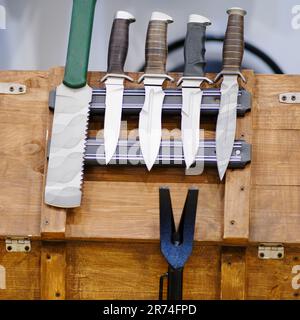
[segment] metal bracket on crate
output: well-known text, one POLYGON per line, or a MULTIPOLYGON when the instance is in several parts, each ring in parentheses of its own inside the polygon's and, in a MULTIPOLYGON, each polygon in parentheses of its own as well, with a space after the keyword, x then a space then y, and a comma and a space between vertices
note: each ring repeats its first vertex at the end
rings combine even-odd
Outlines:
POLYGON ((159 300, 162 300, 163 296, 163 289, 164 279, 168 278, 167 295, 167 300, 182 300, 183 284, 183 270, 186 263, 192 252, 193 247, 195 224, 198 200, 198 189, 189 189, 178 228, 176 228, 174 218, 170 194, 170 190, 167 188, 160 188, 159 192, 160 214, 160 243, 161 251, 168 263, 168 272, 161 276, 159 287, 159 300))
POLYGON ((300 92, 291 92, 289 93, 283 93, 279 95, 279 100, 281 103, 288 104, 299 104, 300 102, 300 92))
MULTIPOLYGON (((145 95, 144 89, 124 89, 123 108, 123 115, 138 115, 143 106, 145 95)), ((201 107, 202 115, 212 116, 216 116, 219 111, 221 93, 219 89, 205 89, 203 92, 203 97, 201 107)), ((166 93, 162 110, 163 114, 176 115, 180 115, 182 106, 182 91, 178 89, 168 89, 164 91, 166 93)), ((93 89, 93 94, 90 111, 92 115, 103 115, 105 112, 105 105, 106 89, 93 89)), ((251 110, 251 94, 245 90, 240 90, 238 98, 237 115, 242 117, 247 112, 251 110)), ((55 91, 51 91, 49 98, 49 108, 54 111, 55 105, 55 97, 56 99, 55 91)))
POLYGON ((25 85, 17 83, 5 83, 1 82, 0 85, 0 94, 16 95, 25 94, 27 89, 25 85))
POLYGON ((279 260, 284 258, 284 248, 283 244, 275 243, 263 243, 259 245, 258 250, 258 258, 261 259, 267 259, 267 260, 271 259, 275 260, 279 260))
POLYGON ((7 237, 5 241, 6 251, 9 252, 27 252, 27 253, 31 251, 31 242, 29 238, 27 237, 7 237))

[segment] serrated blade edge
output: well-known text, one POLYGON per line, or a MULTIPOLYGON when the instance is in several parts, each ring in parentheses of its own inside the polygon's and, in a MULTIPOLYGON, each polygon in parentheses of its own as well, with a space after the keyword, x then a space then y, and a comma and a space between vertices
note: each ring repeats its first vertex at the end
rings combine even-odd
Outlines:
POLYGON ((51 141, 48 167, 45 190, 45 203, 53 206, 67 208, 72 208, 80 206, 82 193, 81 189, 83 178, 84 160, 87 136, 89 117, 90 104, 92 97, 92 89, 88 86, 78 89, 72 89, 62 84, 56 89, 56 103, 53 121, 51 141))

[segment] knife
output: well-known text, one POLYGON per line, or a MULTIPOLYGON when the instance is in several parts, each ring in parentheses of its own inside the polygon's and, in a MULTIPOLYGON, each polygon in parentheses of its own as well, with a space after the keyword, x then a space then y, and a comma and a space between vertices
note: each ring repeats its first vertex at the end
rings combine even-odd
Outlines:
POLYGON ((63 83, 56 90, 56 96, 55 109, 52 128, 52 133, 44 199, 45 203, 53 206, 67 208, 72 208, 80 206, 82 193, 81 189, 83 177, 83 173, 85 146, 87 135, 89 112, 89 105, 92 99, 92 90, 87 84, 87 74, 93 23, 96 0, 73 0, 73 6, 67 58, 63 83))
POLYGON ((162 107, 165 95, 162 86, 166 79, 173 81, 171 77, 166 74, 166 64, 168 51, 167 40, 167 25, 173 22, 172 17, 160 12, 153 12, 148 27, 146 45, 146 60, 145 73, 139 80, 139 82, 144 81, 145 91, 145 99, 144 104, 139 116, 139 136, 142 154, 148 170, 150 171, 157 157, 159 150, 162 132, 161 123, 162 107))
POLYGON ((181 127, 184 157, 187 169, 194 163, 199 147, 200 133, 199 135, 200 123, 200 111, 203 93, 200 86, 204 80, 212 84, 212 81, 205 77, 204 68, 206 64, 205 57, 205 51, 206 27, 212 24, 211 22, 203 16, 192 14, 189 18, 189 22, 187 26, 187 31, 184 49, 185 65, 183 76, 179 81, 177 85, 182 85, 182 116, 181 127))
POLYGON ((15 83, 6 83, 2 82, 1 84, 0 82, 0 94, 9 94, 14 95, 25 94, 26 92, 26 86, 21 84, 15 83))
POLYGON ((117 11, 113 24, 110 38, 108 56, 108 74, 100 81, 105 82, 106 90, 104 132, 105 152, 106 164, 108 164, 115 152, 118 142, 120 132, 122 109, 124 85, 123 84, 125 79, 132 81, 134 80, 124 74, 124 67, 128 51, 129 31, 129 25, 136 20, 130 13, 123 11, 117 11))
POLYGON ((244 82, 247 82, 241 72, 241 67, 244 50, 244 17, 247 12, 240 8, 232 8, 227 11, 228 15, 229 15, 227 29, 224 42, 223 53, 223 71, 216 77, 215 81, 218 81, 221 76, 223 76, 223 80, 221 86, 221 99, 219 113, 217 121, 216 134, 216 150, 219 176, 222 181, 228 166, 234 143, 236 128, 238 91, 239 91, 238 77, 240 76, 244 82))

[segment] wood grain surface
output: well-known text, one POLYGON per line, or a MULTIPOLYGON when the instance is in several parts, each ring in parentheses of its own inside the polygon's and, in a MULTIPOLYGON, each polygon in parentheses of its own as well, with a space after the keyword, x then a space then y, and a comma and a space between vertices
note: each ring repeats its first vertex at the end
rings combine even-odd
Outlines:
MULTIPOLYGON (((250 201, 252 170, 251 163, 246 168, 238 170, 228 170, 226 174, 224 204, 224 228, 223 239, 228 243, 238 243, 236 244, 246 243, 249 241, 250 223, 250 201)), ((236 139, 244 140, 251 144, 252 144, 254 134, 253 129, 253 115, 256 111, 256 103, 255 99, 252 99, 252 110, 246 114, 244 118, 238 118, 237 122, 236 139)), ((255 93, 255 74, 249 71, 246 75, 247 83, 240 82, 240 86, 250 92, 253 97, 255 93)))
MULTIPOLYGON (((57 86, 63 78, 63 68, 56 68, 48 72, 0 72, 0 81, 17 81, 28 85, 28 94, 21 96, 0 96, 0 129, 1 157, 0 184, 2 192, 0 196, 0 235, 4 237, 13 235, 39 237, 46 239, 92 239, 96 240, 115 239, 158 240, 158 189, 160 185, 169 185, 173 196, 176 218, 181 212, 186 191, 189 186, 196 186, 200 188, 199 207, 197 217, 196 240, 203 242, 223 242, 224 222, 234 220, 225 217, 223 212, 225 187, 219 183, 216 169, 208 169, 200 176, 186 176, 183 169, 155 169, 149 173, 143 168, 86 168, 83 202, 82 208, 67 211, 42 205, 43 183, 43 174, 45 167, 46 135, 49 121, 48 100, 49 89, 57 86)), ((271 76, 256 75, 253 87, 253 106, 251 114, 253 125, 252 138, 241 124, 247 123, 246 119, 238 119, 238 136, 242 136, 253 143, 253 159, 251 167, 251 180, 250 193, 250 210, 249 243, 274 241, 293 244, 300 243, 300 238, 297 231, 300 227, 298 194, 300 182, 299 157, 297 143, 300 138, 298 122, 298 105, 285 105, 279 103, 278 96, 281 92, 300 91, 300 85, 297 76, 276 75, 271 76)), ((96 117, 91 124, 91 136, 103 128, 103 117, 96 117)), ((94 72, 89 74, 89 83, 97 88, 103 73, 94 72)), ((205 137, 213 138, 215 126, 203 120, 201 127, 206 129, 205 137)), ((175 117, 173 121, 165 119, 164 124, 167 128, 179 126, 181 120, 175 117)), ((137 119, 133 117, 129 121, 129 128, 137 128, 137 119)), ((139 87, 143 86, 126 82, 126 87, 139 87)), ((177 80, 181 74, 170 74, 177 80)), ((245 72, 246 77, 251 79, 251 72, 245 72)), ((137 79, 141 74, 129 74, 137 79)), ((236 198, 237 202, 243 202, 243 198, 236 198)), ((166 82, 167 88, 175 85, 166 82)), ((241 214, 242 210, 237 210, 237 215, 241 214)))
MULTIPOLYGON (((16 72, 0 72, 0 81, 22 82, 28 86, 28 93, 23 96, 0 96, 0 141, 1 145, 0 170, 0 236, 30 236, 34 239, 68 240, 86 240, 80 241, 69 241, 61 244, 33 241, 31 253, 6 253, 4 241, 0 241, 0 267, 5 269, 5 289, 0 289, 0 299, 37 299, 41 298, 68 299, 157 299, 159 275, 167 271, 167 264, 159 251, 158 214, 158 189, 162 184, 170 187, 177 223, 183 207, 187 189, 191 186, 197 186, 200 191, 193 253, 185 268, 184 277, 184 299, 299 299, 300 292, 292 287, 293 269, 300 261, 299 237, 300 219, 299 190, 300 182, 298 145, 300 124, 298 105, 285 105, 278 102, 278 95, 283 92, 300 91, 300 81, 297 76, 272 76, 258 75, 252 77, 250 71, 244 74, 254 81, 249 83, 253 91, 253 112, 238 121, 237 136, 253 142, 253 159, 251 167, 251 182, 249 186, 250 207, 249 242, 236 243, 247 248, 223 247, 224 226, 231 216, 224 216, 224 197, 231 182, 219 183, 216 169, 208 169, 200 176, 187 176, 183 169, 154 169, 150 174, 143 168, 86 168, 82 207, 74 210, 63 210, 44 206, 42 201, 47 131, 51 126, 51 115, 48 110, 48 92, 62 80, 63 68, 55 68, 48 72, 16 72), (285 256, 283 260, 271 261, 258 259, 256 244, 261 242, 281 242, 285 244, 285 256)), ((103 117, 94 117, 90 127, 91 136, 103 127, 103 117)), ((88 75, 91 86, 98 87, 103 73, 93 72, 88 75)), ((206 129, 205 137, 213 138, 215 126, 203 120, 201 127, 206 129)), ((178 126, 181 120, 177 118, 164 120, 164 127, 169 128, 178 126)), ((237 219, 246 219, 245 211, 236 209, 237 219)), ((235 201, 244 208, 248 205, 242 196, 235 201)), ((136 128, 137 118, 129 119, 129 128, 136 128)), ((126 82, 126 87, 142 86, 126 82)), ((141 74, 129 74, 137 79, 141 74)), ((238 171, 227 176, 240 175, 238 171)), ((178 79, 180 74, 170 74, 178 79)), ((241 230, 248 230, 243 223, 241 230)), ((233 184, 240 185, 240 179, 233 184)), ((174 85, 166 81, 168 87, 174 85)), ((242 173, 248 175, 246 168, 242 173)))
MULTIPOLYGON (((92 242, 76 241, 68 242, 65 247, 66 262, 65 277, 65 282, 58 279, 62 279, 60 271, 63 266, 60 262, 63 255, 54 242, 50 247, 37 241, 32 242, 32 251, 28 253, 6 253, 3 241, 0 241, 0 266, 5 269, 6 276, 6 289, 0 289, 0 299, 42 299, 42 291, 48 292, 51 299, 56 292, 58 282, 61 289, 65 283, 67 299, 158 299, 158 288, 159 276, 167 271, 167 264, 160 253, 159 242, 152 243, 132 242, 125 241, 117 243, 113 242, 92 242), (41 285, 41 270, 47 271, 45 278, 51 279, 51 274, 60 275, 52 280, 49 287, 50 291, 41 285), (59 256, 58 260, 50 261, 51 267, 41 268, 48 253, 59 256), (55 264, 58 269, 52 268, 55 264)), ((216 246, 203 246, 195 245, 193 251, 184 271, 184 299, 191 299, 258 299, 287 299, 300 300, 300 289, 292 288, 292 281, 297 282, 298 273, 293 273, 293 269, 300 264, 300 249, 296 247, 285 248, 285 257, 281 260, 260 260, 257 256, 257 247, 249 247, 245 249, 233 247, 226 247, 222 249, 216 246)))
POLYGON ((247 285, 246 270, 246 265, 245 248, 237 247, 223 247, 221 255, 221 300, 245 300, 247 293, 246 283, 247 285))
POLYGON ((0 143, 1 147, 0 166, 0 187, 1 191, 0 198, 0 234, 2 237, 14 235, 40 237, 40 212, 43 189, 42 184, 44 168, 46 127, 45 125, 48 114, 48 99, 49 77, 48 72, 30 71, 22 72, 9 71, 5 72, 0 72, 0 82, 18 82, 27 85, 27 94, 15 96, 7 95, 0 95, 0 143))
POLYGON ((40 272, 41 278, 41 299, 46 300, 64 300, 66 297, 66 252, 65 243, 55 242, 50 243, 44 242, 42 246, 41 255, 41 268, 40 272))

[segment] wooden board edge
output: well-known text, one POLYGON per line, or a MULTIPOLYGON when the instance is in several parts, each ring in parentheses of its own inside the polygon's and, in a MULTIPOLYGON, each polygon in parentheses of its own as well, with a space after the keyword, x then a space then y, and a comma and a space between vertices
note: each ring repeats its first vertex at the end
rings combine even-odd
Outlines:
MULTIPOLYGON (((251 181, 251 164, 248 164, 246 168, 242 170, 228 170, 226 176, 224 202, 224 228, 223 239, 225 243, 240 244, 244 244, 249 241, 250 227, 250 203, 251 181)), ((244 87, 252 94, 252 109, 245 117, 238 120, 237 127, 237 131, 236 135, 238 139, 242 139, 251 144, 253 139, 253 117, 256 111, 256 98, 254 94, 256 81, 254 71, 247 71, 246 75, 247 77, 247 83, 244 87)))

